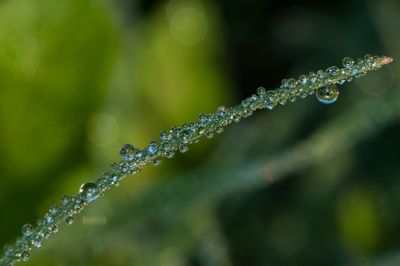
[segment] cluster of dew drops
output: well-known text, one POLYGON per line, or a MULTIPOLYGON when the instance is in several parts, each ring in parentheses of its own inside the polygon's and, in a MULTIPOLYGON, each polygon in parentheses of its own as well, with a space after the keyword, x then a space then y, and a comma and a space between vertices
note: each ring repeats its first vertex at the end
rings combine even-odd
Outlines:
POLYGON ((160 131, 160 141, 152 140, 145 149, 139 149, 129 144, 124 144, 119 150, 122 160, 118 163, 111 163, 111 169, 95 182, 82 183, 78 193, 70 197, 65 195, 61 197, 61 207, 52 205, 44 220, 38 220, 36 229, 32 224, 25 224, 22 228, 23 237, 17 238, 16 247, 19 247, 16 253, 10 245, 5 245, 5 255, 17 254, 13 262, 26 261, 30 258, 29 250, 42 246, 42 240, 57 232, 59 220, 64 219, 65 223, 69 225, 74 221, 73 215, 79 213, 88 203, 92 202, 113 186, 119 186, 119 181, 129 174, 133 175, 141 171, 143 167, 151 163, 155 166, 161 165, 163 157, 169 159, 174 157, 176 151, 183 153, 189 151, 189 144, 197 143, 202 135, 210 139, 215 135, 223 132, 225 126, 234 122, 239 122, 242 118, 249 117, 254 110, 266 108, 271 110, 278 104, 285 105, 287 101, 294 102, 297 97, 303 98, 315 94, 319 102, 329 105, 338 99, 339 92, 337 86, 353 79, 365 76, 366 72, 380 68, 387 57, 366 55, 363 59, 358 59, 357 63, 350 57, 344 58, 342 62, 344 68, 340 69, 335 66, 330 67, 323 71, 311 72, 307 75, 302 75, 297 79, 284 79, 278 89, 268 91, 262 87, 258 88, 257 93, 242 101, 240 105, 227 108, 223 106, 218 107, 217 112, 210 114, 199 114, 199 122, 186 123, 179 127, 173 127, 168 131, 160 131))

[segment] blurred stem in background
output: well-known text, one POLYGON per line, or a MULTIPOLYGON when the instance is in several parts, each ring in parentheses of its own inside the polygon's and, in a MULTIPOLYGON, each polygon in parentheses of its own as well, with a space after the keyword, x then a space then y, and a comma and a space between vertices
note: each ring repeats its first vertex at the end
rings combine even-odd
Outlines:
MULTIPOLYGON (((104 165, 116 159, 119 145, 126 142, 142 147, 162 129, 194 119, 198 113, 213 111, 217 105, 232 105, 236 95, 244 94, 262 84, 272 87, 283 77, 293 76, 321 65, 321 54, 341 55, 375 50, 398 58, 400 9, 395 1, 367 1, 370 11, 366 14, 364 1, 340 1, 334 6, 317 1, 310 4, 243 1, 213 3, 205 1, 172 1, 147 3, 151 8, 141 13, 138 2, 123 2, 136 7, 122 11, 106 1, 37 1, 4 1, 0 3, 0 122, 0 171, 1 245, 13 239, 22 224, 42 215, 47 207, 61 195, 75 193, 77 185, 101 174, 104 165), (387 48, 379 47, 380 40, 387 48)), ((364 82, 344 88, 337 104, 328 108, 312 103, 296 104, 244 121, 226 132, 221 141, 203 142, 188 153, 169 162, 161 169, 147 170, 136 177, 126 179, 120 188, 89 208, 73 226, 60 233, 32 257, 31 265, 189 265, 335 265, 345 263, 380 265, 380 259, 398 251, 399 201, 399 170, 397 166, 399 97, 398 66, 393 64, 394 73, 387 70, 384 79, 377 73, 364 82)))

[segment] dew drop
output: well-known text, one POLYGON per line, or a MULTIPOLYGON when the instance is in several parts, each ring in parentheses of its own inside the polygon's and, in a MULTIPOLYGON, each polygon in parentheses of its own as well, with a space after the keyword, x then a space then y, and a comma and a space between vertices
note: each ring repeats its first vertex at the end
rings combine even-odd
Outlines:
POLYGON ((308 77, 306 75, 302 75, 298 77, 300 78, 298 79, 300 84, 305 85, 308 83, 308 77))
POLYGON ((316 83, 317 79, 317 77, 316 73, 312 72, 309 72, 309 81, 312 83, 316 83))
POLYGON ((182 144, 179 146, 179 150, 181 153, 185 153, 185 152, 189 151, 189 146, 186 144, 182 144))
POLYGON ((174 151, 170 150, 169 151, 165 151, 163 155, 167 158, 170 159, 174 157, 175 153, 174 151))
POLYGON ((338 75, 340 71, 338 67, 336 66, 332 66, 328 68, 327 68, 326 72, 330 75, 332 76, 336 76, 338 75))
POLYGON ((160 166, 162 162, 162 159, 159 157, 157 157, 153 159, 152 164, 155 166, 160 166))
POLYGON ((178 134, 179 139, 184 143, 189 143, 192 135, 191 131, 187 129, 182 129, 178 134))
POLYGON ((40 237, 34 237, 36 238, 32 239, 31 243, 32 245, 33 246, 37 248, 41 247, 41 243, 42 245, 40 237))
POLYGON ((49 227, 49 230, 53 233, 57 233, 58 231, 58 226, 56 225, 52 225, 54 226, 49 227))
POLYGON ((288 84, 289 88, 294 88, 298 85, 298 81, 296 79, 292 78, 291 77, 288 81, 288 84))
POLYGON ((67 195, 63 195, 61 198, 61 200, 62 204, 66 204, 69 200, 69 197, 67 195))
POLYGON ((72 216, 68 216, 67 218, 66 216, 65 222, 67 225, 71 225, 74 221, 74 218, 72 216))
POLYGON ((289 88, 289 84, 287 79, 283 79, 281 83, 281 87, 284 88, 289 88))
POLYGON ((170 150, 171 146, 169 142, 165 141, 161 143, 160 148, 165 151, 166 151, 170 150))
POLYGON ((53 205, 50 206, 49 211, 51 214, 55 214, 57 210, 57 206, 53 204, 53 205))
POLYGON ((46 223, 49 223, 53 222, 53 217, 51 215, 47 214, 46 213, 45 218, 46 223))
POLYGON ((266 106, 268 110, 272 110, 276 105, 275 103, 268 103, 266 106))
POLYGON ((202 135, 203 134, 205 133, 205 128, 203 126, 199 126, 197 130, 198 130, 198 134, 202 135))
POLYGON ((334 102, 338 99, 339 93, 337 86, 333 85, 329 85, 318 89, 316 93, 316 97, 321 103, 326 104, 330 104, 334 102))
POLYGON ((224 130, 224 128, 220 126, 217 126, 215 129, 215 130, 217 134, 221 134, 224 130))
POLYGON ((320 79, 321 79, 325 77, 325 72, 322 70, 318 70, 316 74, 319 80, 320 79))
POLYGON ((172 138, 172 134, 164 130, 160 132, 160 138, 163 140, 171 140, 172 138))
POLYGON ((120 152, 120 157, 125 160, 132 160, 134 157, 134 153, 135 149, 132 145, 128 144, 123 144, 125 145, 122 145, 119 152, 120 152))
POLYGON ((10 246, 12 245, 8 245, 8 244, 4 246, 4 251, 6 256, 7 255, 12 252, 13 248, 10 246))
POLYGON ((369 54, 367 54, 364 56, 364 60, 369 63, 370 62, 375 58, 371 55, 369 54))
POLYGON ((26 224, 22 227, 22 231, 23 235, 28 236, 30 236, 33 232, 33 226, 30 224, 26 224))
POLYGON ((18 254, 19 258, 23 261, 28 261, 30 256, 29 252, 25 250, 23 251, 22 252, 18 254))
POLYGON ((207 120, 207 115, 203 113, 200 113, 199 116, 199 121, 202 122, 206 122, 207 120))
POLYGON ((349 68, 353 66, 355 62, 353 58, 349 57, 347 57, 343 59, 342 62, 342 63, 345 68, 349 68))
POLYGON ((205 134, 208 139, 211 139, 214 135, 212 131, 207 131, 209 132, 205 132, 207 133, 205 134))
POLYGON ((265 95, 266 91, 267 90, 263 87, 259 87, 257 90, 258 95, 261 97, 264 95, 265 95))
POLYGON ((80 198, 84 201, 89 203, 97 199, 100 195, 100 191, 95 183, 85 183, 80 187, 79 192, 80 198))
POLYGON ((157 149, 154 143, 151 142, 147 148, 148 153, 152 155, 156 153, 157 151, 157 149))

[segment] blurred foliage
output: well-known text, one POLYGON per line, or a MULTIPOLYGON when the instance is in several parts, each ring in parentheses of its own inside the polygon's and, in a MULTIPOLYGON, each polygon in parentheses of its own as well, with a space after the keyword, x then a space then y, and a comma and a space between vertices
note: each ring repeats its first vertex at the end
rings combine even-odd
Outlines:
POLYGON ((331 106, 324 106, 311 98, 268 112, 261 112, 231 128, 214 141, 203 140, 183 156, 179 155, 158 169, 150 168, 135 176, 125 179, 119 188, 110 192, 81 214, 72 227, 63 226, 59 233, 33 254, 30 265, 365 265, 397 265, 399 260, 400 190, 398 157, 399 141, 399 51, 400 5, 394 0, 341 0, 334 5, 319 1, 262 1, 130 1, 63 0, 59 1, 0 1, 0 168, 2 175, 0 182, 0 245, 13 241, 24 223, 33 222, 63 194, 75 192, 80 183, 97 178, 111 161, 117 160, 118 147, 125 142, 140 147, 157 136, 159 131, 195 119, 200 112, 211 112, 219 105, 230 105, 251 94, 260 85, 275 89, 282 78, 300 75, 316 68, 330 65, 346 55, 357 57, 369 52, 395 57, 393 66, 343 87, 339 101, 331 106))

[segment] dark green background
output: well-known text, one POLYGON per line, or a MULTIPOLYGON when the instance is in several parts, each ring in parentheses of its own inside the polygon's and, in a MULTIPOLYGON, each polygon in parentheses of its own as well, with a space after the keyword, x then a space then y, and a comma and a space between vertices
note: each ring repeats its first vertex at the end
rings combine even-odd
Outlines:
POLYGON ((97 179, 112 161, 118 160, 118 147, 126 142, 141 148, 157 136, 160 130, 195 120, 200 112, 212 112, 220 105, 230 106, 255 92, 257 87, 277 88, 283 78, 294 77, 336 64, 345 56, 360 57, 367 53, 392 56, 395 60, 393 64, 352 83, 343 85, 337 104, 321 105, 313 96, 270 111, 258 111, 250 118, 228 128, 223 135, 194 145, 186 155, 177 155, 157 169, 150 167, 134 177, 130 176, 80 214, 72 226, 62 226, 58 233, 31 255, 30 265, 236 265, 400 265, 400 210, 399 117, 400 3, 394 0, 310 1, 190 1, 22 0, 0 2, 0 245, 14 242, 24 223, 35 223, 53 203, 60 204, 60 195, 76 193, 81 183, 97 179))

